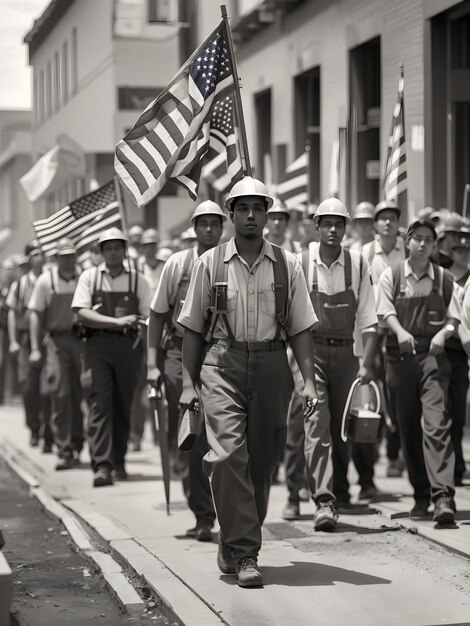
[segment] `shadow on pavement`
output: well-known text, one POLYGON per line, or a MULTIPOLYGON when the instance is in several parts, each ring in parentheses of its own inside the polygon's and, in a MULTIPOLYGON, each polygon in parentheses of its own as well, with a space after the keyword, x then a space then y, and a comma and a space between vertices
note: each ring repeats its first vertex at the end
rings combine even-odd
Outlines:
POLYGON ((386 526, 379 528, 374 528, 360 527, 349 524, 338 522, 337 526, 334 533, 354 533, 358 535, 381 534, 391 531, 395 530, 399 530, 399 526, 386 526))
POLYGON ((291 565, 287 566, 275 567, 271 566, 261 567, 265 586, 272 585, 295 586, 324 586, 333 585, 338 582, 359 586, 366 585, 391 584, 391 580, 370 575, 333 566, 315 563, 301 562, 291 562, 291 565))

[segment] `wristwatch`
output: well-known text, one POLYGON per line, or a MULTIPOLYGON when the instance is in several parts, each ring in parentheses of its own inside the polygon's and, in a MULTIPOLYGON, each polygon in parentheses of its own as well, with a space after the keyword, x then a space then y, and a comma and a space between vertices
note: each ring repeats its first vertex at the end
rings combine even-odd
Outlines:
POLYGON ((445 326, 445 330, 446 330, 453 334, 455 332, 455 328, 454 325, 450 323, 445 326))

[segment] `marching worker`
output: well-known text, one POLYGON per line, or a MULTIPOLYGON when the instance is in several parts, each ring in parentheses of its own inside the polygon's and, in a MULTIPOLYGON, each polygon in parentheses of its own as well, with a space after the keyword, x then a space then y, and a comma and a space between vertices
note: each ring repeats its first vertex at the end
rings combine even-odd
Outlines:
POLYGON ((140 224, 135 224, 129 227, 128 235, 129 243, 127 249, 127 254, 128 258, 132 261, 136 261, 141 255, 141 245, 142 237, 144 232, 144 228, 140 224))
MULTIPOLYGON (((369 265, 358 251, 344 249, 341 244, 350 216, 344 204, 336 198, 329 198, 320 204, 314 218, 318 226, 320 240, 319 244, 312 243, 302 255, 302 263, 314 309, 319 319, 319 324, 312 330, 315 347, 315 375, 319 402, 312 419, 305 422, 305 454, 309 487, 317 507, 314 517, 314 529, 329 531, 335 529, 337 518, 336 509, 350 508, 349 484, 347 474, 350 457, 350 445, 341 440, 341 421, 349 390, 355 378, 360 377, 365 384, 373 378, 371 369, 377 346, 377 318, 369 265), (361 332, 364 349, 363 365, 359 368, 359 362, 353 351, 355 327, 361 332)), ((361 487, 363 492, 374 487, 373 479, 375 452, 375 445, 354 443, 352 447, 352 456, 359 475, 361 487)))
POLYGON ((270 242, 284 249, 294 253, 299 253, 302 249, 300 242, 292 240, 287 234, 290 218, 290 214, 287 208, 283 207, 279 200, 275 200, 274 204, 267 212, 267 230, 266 239, 270 242))
POLYGON ((401 441, 410 481, 414 491, 415 505, 409 515, 414 519, 427 519, 430 497, 434 502, 433 520, 439 523, 452 523, 455 517, 454 488, 454 474, 455 458, 450 435, 450 421, 446 415, 444 381, 446 369, 445 343, 454 333, 460 317, 458 297, 450 273, 429 261, 437 237, 433 223, 426 219, 416 219, 408 226, 406 244, 410 256, 394 272, 390 267, 380 276, 378 294, 378 314, 390 330, 387 340, 386 376, 399 424, 401 441))
POLYGON ((82 393, 80 379, 81 342, 76 333, 76 315, 71 308, 72 300, 78 280, 76 269, 76 249, 72 240, 65 238, 57 242, 56 265, 43 272, 36 282, 28 307, 30 311, 31 352, 29 360, 33 366, 37 366, 43 361, 42 341, 46 332, 46 368, 50 367, 50 374, 57 381, 55 390, 52 394, 52 407, 51 426, 59 459, 55 470, 63 470, 75 467, 79 462, 79 456, 83 446, 83 414, 81 409, 82 393))
POLYGON ((374 223, 375 208, 373 204, 364 200, 358 204, 352 213, 351 220, 351 225, 355 240, 350 247, 351 250, 356 250, 361 251, 366 244, 371 242, 375 239, 374 223))
MULTIPOLYGON (((204 253, 217 245, 221 237, 226 216, 221 208, 214 202, 207 200, 196 207, 191 219, 197 238, 197 246, 173 254, 165 264, 160 283, 152 301, 149 324, 148 368, 148 382, 153 385, 162 376, 156 364, 164 362, 164 380, 168 404, 169 442, 171 453, 175 457, 178 422, 180 411, 179 401, 182 393, 182 348, 184 329, 177 320, 186 296, 195 261, 204 253), (165 333, 165 337, 162 344, 162 337, 165 333)), ((210 488, 209 481, 202 468, 202 460, 208 449, 205 426, 202 422, 199 434, 188 456, 189 472, 183 480, 183 484, 189 505, 196 518, 196 526, 188 530, 187 535, 195 537, 198 541, 211 541, 215 515, 210 488)))
POLYGON ((17 264, 11 259, 6 259, 1 263, 0 270, 0 404, 3 404, 5 400, 5 393, 7 390, 11 394, 13 390, 13 382, 12 371, 13 367, 12 358, 9 352, 8 323, 8 314, 7 297, 12 284, 15 280, 17 276, 18 270, 17 264))
POLYGON ((459 241, 461 229, 469 226, 468 221, 457 213, 445 210, 440 210, 443 216, 439 224, 436 228, 438 243, 438 249, 433 252, 432 260, 437 263, 442 267, 446 269, 450 269, 453 263, 452 249, 454 244, 459 241))
POLYGON ((178 321, 185 329, 183 344, 183 393, 180 401, 183 408, 192 407, 198 400, 199 388, 204 411, 209 450, 204 459, 204 469, 210 477, 212 493, 220 527, 218 565, 223 574, 235 574, 240 587, 259 587, 263 584, 257 561, 261 545, 261 527, 266 515, 272 474, 283 452, 286 439, 286 419, 293 383, 284 345, 288 337, 305 382, 303 393, 306 416, 310 416, 317 401, 313 365, 313 345, 310 332, 317 320, 308 295, 300 264, 293 254, 269 243, 262 237, 273 201, 264 184, 258 180, 246 176, 232 187, 226 201, 235 230, 235 238, 203 254, 195 263, 188 292, 178 321))
POLYGON ((31 432, 31 437, 30 441, 32 446, 38 446, 40 436, 44 437, 43 452, 48 453, 52 452, 53 437, 50 425, 50 400, 46 395, 41 393, 41 366, 33 366, 29 359, 31 350, 30 333, 30 313, 28 306, 36 281, 43 271, 44 261, 44 256, 36 241, 27 245, 26 249, 30 270, 12 284, 7 298, 8 314, 8 326, 10 345, 10 353, 17 357, 18 371, 18 379, 23 399, 26 416, 26 423, 31 432))
POLYGON ((142 255, 138 262, 138 268, 147 280, 152 290, 153 294, 158 286, 163 269, 164 262, 160 257, 158 251, 159 236, 157 229, 148 229, 143 232, 141 243, 142 255))
MULTIPOLYGON (((394 201, 381 201, 376 205, 374 213, 375 227, 377 234, 375 240, 364 246, 362 251, 364 256, 369 262, 374 289, 377 295, 378 282, 381 274, 388 266, 394 271, 405 258, 405 246, 404 241, 399 232, 400 209, 394 201)), ((403 461, 400 455, 400 440, 398 424, 385 380, 384 345, 386 329, 379 324, 378 328, 380 348, 377 353, 374 365, 374 370, 376 382, 380 383, 383 402, 383 410, 389 418, 385 420, 387 447, 386 451, 388 460, 387 477, 400 477, 403 471, 403 461)))
MULTIPOLYGON (((462 342, 462 334, 470 330, 465 324, 460 324, 457 332, 447 340, 445 350, 450 369, 447 378, 448 385, 446 397, 447 412, 451 420, 451 435, 455 456, 455 464, 454 477, 456 486, 462 486, 466 468, 462 446, 463 431, 465 424, 466 414, 467 396, 469 381, 468 357, 462 342)), ((463 301, 466 283, 470 275, 469 265, 470 261, 470 229, 462 227, 459 234, 459 239, 452 244, 452 264, 450 271, 458 288, 459 302, 463 301)), ((464 344, 467 337, 464 336, 464 344)))
POLYGON ((84 346, 84 370, 82 374, 82 385, 89 405, 88 440, 94 478, 93 485, 97 487, 113 484, 112 469, 117 480, 125 480, 127 475, 124 463, 129 435, 131 404, 143 355, 138 327, 140 316, 148 318, 151 295, 150 287, 144 277, 124 263, 128 238, 117 228, 111 228, 100 236, 99 243, 105 262, 95 268, 86 269, 80 276, 71 306, 87 330, 87 339, 84 346))

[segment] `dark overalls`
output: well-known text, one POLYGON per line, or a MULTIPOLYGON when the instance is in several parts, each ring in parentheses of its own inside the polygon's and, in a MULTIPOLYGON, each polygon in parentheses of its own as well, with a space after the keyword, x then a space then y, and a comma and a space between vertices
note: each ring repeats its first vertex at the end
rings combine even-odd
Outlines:
MULTIPOLYGON (((58 380, 57 388, 52 397, 52 412, 51 425, 59 457, 64 458, 71 458, 74 452, 79 454, 83 446, 83 414, 81 408, 82 392, 80 378, 82 342, 78 338, 73 329, 76 317, 71 308, 73 293, 58 293, 52 271, 50 275, 51 289, 51 298, 49 306, 45 311, 44 326, 48 333, 46 367, 50 366, 56 373, 58 380)), ((76 284, 76 277, 72 279, 76 284)))
MULTIPOLYGON (((311 295, 312 303, 319 322, 313 331, 315 350, 315 369, 316 385, 319 401, 317 408, 311 419, 305 422, 305 454, 309 487, 315 502, 323 500, 330 501, 336 499, 340 505, 350 501, 347 473, 350 457, 350 446, 341 439, 341 421, 348 394, 359 368, 359 362, 353 351, 353 335, 355 327, 357 304, 355 295, 352 289, 352 264, 349 250, 344 250, 345 291, 329 295, 318 290, 318 269, 314 262, 311 295)), ((371 444, 356 444, 352 444, 352 457, 360 477, 361 488, 366 488, 373 485, 373 468, 375 457, 375 446, 371 444)))
MULTIPOLYGON (((83 380, 89 406, 88 437, 92 467, 95 473, 100 465, 118 469, 123 468, 130 428, 130 409, 143 354, 141 345, 137 341, 137 332, 133 330, 90 329, 84 349, 84 363, 85 373, 83 380)), ((92 304, 101 314, 116 318, 139 313, 139 304, 137 296, 137 288, 138 274, 133 271, 129 272, 129 289, 125 292, 106 292, 101 290, 101 273, 97 268, 93 287, 92 304)))
POLYGON ((434 265, 435 277, 431 294, 423 297, 405 297, 406 281, 403 261, 399 269, 399 277, 394 282, 394 304, 399 322, 416 340, 416 354, 401 354, 396 336, 390 332, 387 339, 386 376, 398 420, 403 451, 415 500, 429 503, 430 497, 434 500, 443 495, 454 496, 454 472, 455 458, 450 435, 450 422, 445 411, 445 379, 448 369, 445 353, 437 356, 430 355, 429 350, 432 337, 444 326, 446 318, 446 306, 440 283, 443 270, 434 265))

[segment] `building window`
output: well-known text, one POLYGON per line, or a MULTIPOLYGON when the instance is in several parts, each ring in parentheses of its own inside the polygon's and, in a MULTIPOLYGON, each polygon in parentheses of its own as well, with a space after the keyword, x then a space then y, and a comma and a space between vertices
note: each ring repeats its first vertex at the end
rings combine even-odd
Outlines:
POLYGON ((14 200, 13 177, 14 174, 12 165, 10 164, 3 168, 0 189, 0 227, 6 227, 12 225, 13 208, 15 199, 14 200))
POLYGON ((266 159, 270 159, 271 151, 271 89, 255 95, 256 132, 257 148, 257 158, 256 177, 268 183, 274 181, 264 180, 268 174, 266 159))
POLYGON ((33 99, 33 103, 34 123, 36 127, 40 122, 39 115, 39 79, 37 71, 34 71, 33 86, 34 84, 33 99))
POLYGON ((38 101, 38 115, 39 123, 42 123, 44 121, 45 111, 44 88, 44 70, 41 70, 39 74, 39 85, 38 92, 39 96, 38 101))
POLYGON ((60 107, 61 100, 60 89, 60 56, 58 50, 54 55, 54 88, 53 92, 54 96, 54 110, 57 111, 60 107))
POLYGON ((319 203, 320 199, 320 67, 315 67, 299 75, 294 78, 295 144, 295 157, 300 156, 309 146, 309 202, 319 203))
POLYGON ((49 118, 52 114, 53 108, 53 104, 52 100, 53 96, 52 81, 52 63, 48 60, 46 67, 46 84, 45 88, 46 110, 46 117, 49 118))
POLYGON ((64 103, 68 101, 69 97, 69 58, 68 41, 64 41, 62 47, 62 99, 64 103))
POLYGON ((147 7, 148 23, 164 23, 174 21, 176 17, 173 10, 174 6, 174 0, 147 0, 147 7))
POLYGON ((78 70, 77 59, 78 61, 77 52, 77 29, 74 27, 72 30, 71 53, 71 78, 72 92, 74 95, 77 91, 78 85, 78 70))
POLYGON ((364 201, 376 203, 380 200, 380 131, 381 109, 381 61, 380 36, 350 50, 350 121, 350 171, 349 200, 351 205, 364 201))

